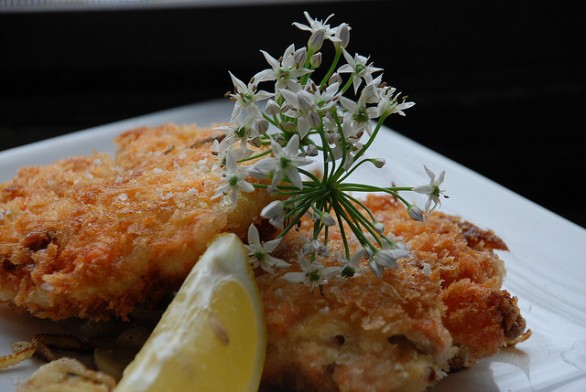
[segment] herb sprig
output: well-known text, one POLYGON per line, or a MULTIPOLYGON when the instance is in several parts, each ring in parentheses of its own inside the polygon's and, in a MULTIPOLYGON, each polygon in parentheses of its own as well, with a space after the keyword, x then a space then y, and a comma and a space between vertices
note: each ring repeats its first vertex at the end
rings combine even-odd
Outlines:
POLYGON ((248 247, 253 265, 270 272, 291 264, 270 255, 280 240, 306 215, 313 220, 312 238, 303 248, 298 258, 302 272, 287 272, 284 279, 320 287, 335 276, 347 278, 363 272, 362 261, 366 259, 369 269, 380 277, 386 268, 397 268, 397 260, 410 255, 408 249, 390 235, 385 235, 384 227, 354 194, 374 192, 390 194, 406 205, 410 217, 420 221, 438 206, 444 191, 440 187, 444 179, 444 171, 438 177, 424 165, 431 182, 420 186, 384 187, 351 182, 349 176, 364 164, 382 168, 386 160, 365 155, 388 117, 395 114, 404 115, 414 104, 382 80, 382 70, 369 61, 369 57, 358 54, 351 55, 347 50, 350 39, 350 27, 346 22, 331 28, 329 21, 333 15, 324 20, 313 19, 306 11, 307 24, 292 23, 296 27, 311 34, 306 45, 300 48, 290 45, 278 59, 261 50, 270 67, 255 74, 247 84, 230 73, 235 90, 227 95, 235 103, 229 125, 222 126, 227 136, 213 146, 222 168, 223 181, 214 197, 229 195, 233 204, 237 203, 239 192, 251 192, 260 187, 275 196, 275 200, 262 210, 261 215, 282 230, 276 239, 263 243, 254 224, 250 226, 248 247), (327 254, 330 228, 337 225, 342 235, 344 253, 339 266, 327 267, 320 263, 318 256, 327 254), (403 197, 402 192, 417 192, 428 196, 424 211, 403 197), (326 41, 333 45, 334 53, 331 63, 324 64, 321 48, 326 41), (351 255, 350 236, 354 236, 361 246, 351 255), (317 161, 320 165, 321 176, 307 167, 317 161), (327 69, 319 81, 315 80, 318 69, 327 69), (272 91, 263 90, 259 86, 272 85, 272 91))

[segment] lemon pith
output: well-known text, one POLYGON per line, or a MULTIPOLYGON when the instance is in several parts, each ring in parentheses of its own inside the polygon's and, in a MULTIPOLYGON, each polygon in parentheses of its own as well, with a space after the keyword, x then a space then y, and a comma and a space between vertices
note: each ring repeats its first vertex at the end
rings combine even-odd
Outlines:
POLYGON ((222 234, 215 238, 186 279, 176 296, 162 317, 159 323, 135 359, 126 369, 116 391, 160 391, 164 390, 183 391, 255 391, 258 387, 264 362, 266 335, 260 299, 246 251, 237 236, 230 234, 222 234))

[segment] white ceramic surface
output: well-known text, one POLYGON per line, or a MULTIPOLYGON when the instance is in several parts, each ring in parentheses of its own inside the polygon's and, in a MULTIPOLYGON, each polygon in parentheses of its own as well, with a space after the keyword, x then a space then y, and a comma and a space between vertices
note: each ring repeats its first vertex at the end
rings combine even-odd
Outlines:
MULTIPOLYGON (((379 171, 366 170, 356 174, 367 182, 385 184, 391 183, 413 185, 428 182, 422 164, 426 165, 436 172, 446 169, 444 187, 451 198, 443 200, 441 211, 457 214, 481 227, 493 229, 508 245, 511 251, 499 253, 506 263, 508 272, 504 287, 519 298, 519 305, 533 335, 529 340, 490 358, 481 361, 471 369, 451 374, 430 392, 457 391, 485 392, 500 391, 547 391, 586 392, 586 230, 564 219, 462 166, 386 128, 380 135, 371 151, 371 155, 386 158, 387 165, 379 171)), ((191 105, 106 125, 17 148, 0 152, 0 181, 8 180, 24 165, 48 163, 67 156, 90 153, 94 150, 113 152, 112 139, 122 131, 144 125, 155 125, 167 122, 194 123, 204 126, 228 119, 231 108, 227 99, 191 105)), ((11 341, 30 339, 34 333, 58 331, 60 327, 50 322, 18 314, 0 305, 0 354, 8 354, 11 341)), ((10 392, 39 365, 33 361, 27 361, 15 367, 0 371, 0 392, 10 392)))

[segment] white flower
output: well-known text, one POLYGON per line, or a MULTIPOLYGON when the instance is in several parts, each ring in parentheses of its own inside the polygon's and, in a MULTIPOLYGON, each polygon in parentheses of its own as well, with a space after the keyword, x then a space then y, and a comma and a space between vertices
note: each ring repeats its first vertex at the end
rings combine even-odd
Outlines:
POLYGON ((405 116, 404 110, 408 109, 415 105, 415 102, 407 101, 403 100, 399 101, 399 97, 400 93, 394 96, 396 89, 388 86, 379 90, 379 96, 380 100, 377 106, 377 111, 379 116, 387 116, 396 113, 400 115, 405 116))
POLYGON ((314 254, 327 257, 329 254, 329 249, 325 246, 318 240, 316 239, 312 239, 312 240, 304 244, 304 245, 301 252, 301 256, 306 256, 312 254, 314 254))
POLYGON ((336 82, 331 83, 324 89, 317 86, 314 82, 310 80, 307 85, 306 90, 310 88, 310 98, 312 102, 312 108, 321 114, 330 110, 338 101, 341 95, 339 91, 340 84, 336 82))
POLYGON ((320 287, 326 284, 329 280, 340 272, 341 268, 337 266, 331 267, 325 267, 320 263, 316 261, 310 261, 303 257, 299 257, 299 262, 302 272, 288 272, 282 277, 286 280, 292 283, 302 283, 314 288, 319 286, 320 287))
POLYGON ((378 251, 370 258, 369 262, 369 266, 372 272, 379 277, 383 275, 384 268, 390 268, 395 269, 398 267, 397 260, 401 258, 408 257, 410 256, 410 253, 405 249, 401 247, 394 248, 384 248, 378 251))
POLYGON ((269 188, 270 192, 274 191, 279 183, 284 179, 288 179, 291 184, 297 188, 302 189, 303 185, 299 171, 299 167, 313 163, 313 160, 301 156, 299 152, 299 136, 296 134, 291 137, 285 148, 281 147, 278 143, 271 139, 273 157, 264 158, 256 162, 250 169, 250 174, 254 177, 260 179, 268 178, 272 173, 272 182, 269 188))
POLYGON ((359 98, 356 102, 348 98, 342 96, 339 100, 342 107, 346 110, 348 115, 359 125, 359 129, 365 129, 370 135, 372 132, 372 122, 371 120, 379 116, 377 108, 368 106, 367 104, 372 103, 376 100, 378 103, 378 98, 376 92, 379 80, 377 79, 370 83, 362 90, 359 98))
POLYGON ((299 84, 298 79, 302 76, 312 72, 311 70, 303 67, 304 59, 307 55, 305 47, 296 51, 293 44, 286 49, 281 61, 277 60, 265 51, 261 51, 271 68, 260 72, 256 77, 259 82, 266 81, 276 81, 275 86, 275 93, 278 95, 282 89, 287 89, 295 91, 301 88, 299 84))
POLYGON ((227 194, 230 193, 231 201, 234 206, 236 206, 239 190, 248 193, 255 191, 255 187, 244 179, 247 175, 248 168, 240 169, 234 156, 231 151, 227 151, 225 159, 226 159, 225 171, 221 174, 225 181, 225 182, 217 188, 216 193, 211 197, 214 199, 227 194))
POLYGON ((260 241, 259 233, 255 225, 251 224, 248 230, 248 245, 245 245, 249 253, 250 261, 254 269, 260 266, 265 272, 274 273, 273 267, 284 268, 290 266, 290 264, 283 260, 272 256, 269 254, 277 247, 281 240, 280 238, 264 242, 260 241))
POLYGON ((370 254, 365 248, 361 248, 353 254, 349 261, 345 258, 341 256, 339 260, 342 265, 342 268, 340 272, 342 277, 348 278, 360 274, 362 274, 366 267, 361 266, 361 261, 365 258, 369 258, 370 254))
POLYGON ((428 197, 425 208, 426 213, 430 213, 439 205, 441 205, 440 198, 439 200, 440 195, 444 194, 445 190, 441 190, 439 186, 443 183, 445 176, 445 171, 442 171, 437 180, 435 175, 428 167, 424 165, 424 169, 430 178, 429 184, 418 186, 412 188, 413 191, 422 194, 426 194, 428 197), (431 205, 433 202, 433 206, 431 205))
POLYGON ((262 113, 256 104, 258 102, 274 96, 274 94, 263 90, 257 91, 257 85, 259 81, 253 77, 251 81, 248 85, 237 78, 230 72, 231 78, 236 91, 232 94, 229 95, 234 102, 234 107, 231 118, 231 122, 236 122, 236 121, 244 111, 250 116, 257 118, 262 118, 262 113))
POLYGON ((281 93, 290 109, 285 113, 290 117, 297 117, 297 125, 296 130, 301 140, 305 138, 313 126, 319 125, 319 117, 313 109, 314 109, 312 101, 312 94, 305 90, 301 90, 294 92, 286 89, 282 89, 281 93), (317 118, 317 125, 316 122, 316 116, 317 118))
POLYGON ((339 83, 333 83, 329 85, 324 89, 317 87, 314 82, 310 80, 304 89, 295 92, 285 89, 281 91, 282 94, 290 108, 286 113, 288 116, 297 118, 297 130, 301 140, 308 134, 311 129, 317 129, 321 124, 321 116, 335 106, 340 96, 338 91, 339 87, 339 83))
POLYGON ((227 151, 231 149, 236 143, 240 142, 240 146, 239 150, 232 150, 236 160, 240 160, 249 156, 252 154, 252 150, 248 149, 249 142, 252 142, 261 135, 265 133, 269 123, 263 119, 255 119, 250 117, 246 123, 241 125, 235 124, 226 125, 217 127, 216 129, 226 132, 226 135, 220 143, 214 140, 213 149, 217 154, 220 159, 224 158, 227 151))
POLYGON ((330 24, 326 24, 333 15, 332 13, 329 17, 322 21, 311 17, 308 12, 303 12, 309 24, 305 25, 294 21, 293 25, 301 30, 311 32, 311 35, 308 42, 309 49, 312 51, 316 51, 320 49, 324 40, 329 40, 335 43, 342 41, 336 34, 337 30, 330 28, 330 24))
POLYGON ((341 66, 338 70, 339 73, 351 73, 352 81, 355 93, 356 95, 363 79, 367 84, 373 81, 372 73, 382 71, 382 68, 374 67, 371 62, 369 65, 367 62, 370 58, 357 54, 353 57, 344 49, 343 54, 347 62, 347 64, 341 66))

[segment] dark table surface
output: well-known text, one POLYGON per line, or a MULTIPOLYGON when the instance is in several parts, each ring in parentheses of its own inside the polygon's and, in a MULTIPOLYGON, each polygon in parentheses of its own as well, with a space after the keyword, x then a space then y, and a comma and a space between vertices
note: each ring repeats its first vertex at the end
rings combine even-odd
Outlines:
POLYGON ((375 65, 384 68, 384 78, 418 104, 404 117, 394 117, 388 124, 391 128, 579 225, 586 228, 586 206, 581 186, 586 166, 583 141, 585 100, 584 28, 586 17, 578 2, 564 1, 465 1, 397 0, 393 1, 322 1, 216 5, 148 7, 126 7, 121 10, 79 7, 74 11, 33 12, 10 9, 11 1, 0 2, 0 149, 3 150, 93 126, 182 105, 221 97, 231 86, 227 70, 245 78, 266 67, 259 48, 276 55, 292 42, 302 44, 307 37, 290 25, 295 21, 303 21, 303 10, 322 20, 334 12, 333 25, 346 21, 352 28, 351 50, 370 56, 375 65))

